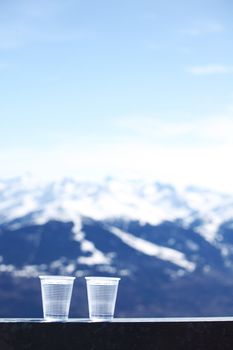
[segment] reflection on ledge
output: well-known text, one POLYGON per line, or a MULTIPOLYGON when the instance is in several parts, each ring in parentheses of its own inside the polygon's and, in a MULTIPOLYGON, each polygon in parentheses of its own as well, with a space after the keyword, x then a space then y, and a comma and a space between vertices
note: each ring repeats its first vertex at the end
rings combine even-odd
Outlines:
POLYGON ((150 350, 183 350, 224 350, 233 349, 233 317, 216 318, 159 318, 115 319, 110 322, 91 322, 87 319, 70 319, 65 322, 46 322, 42 319, 0 319, 0 350, 64 350, 78 349, 83 350, 150 350))

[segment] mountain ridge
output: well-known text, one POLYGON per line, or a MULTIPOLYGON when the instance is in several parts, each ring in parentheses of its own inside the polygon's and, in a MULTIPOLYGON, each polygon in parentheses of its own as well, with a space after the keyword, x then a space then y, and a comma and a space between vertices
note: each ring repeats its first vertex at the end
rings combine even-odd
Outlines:
POLYGON ((59 220, 73 220, 79 227, 78 217, 89 217, 95 220, 101 220, 123 218, 127 221, 137 220, 141 222, 156 225, 164 221, 175 221, 180 220, 185 227, 194 227, 195 231, 201 234, 209 241, 214 240, 220 225, 233 217, 233 196, 191 187, 178 191, 173 185, 156 182, 147 182, 140 180, 124 180, 106 179, 103 183, 78 181, 73 179, 64 179, 56 182, 38 183, 32 178, 26 179, 22 177, 5 181, 0 181, 0 223, 9 222, 21 217, 31 215, 37 223, 44 223, 48 220, 59 218, 59 220))

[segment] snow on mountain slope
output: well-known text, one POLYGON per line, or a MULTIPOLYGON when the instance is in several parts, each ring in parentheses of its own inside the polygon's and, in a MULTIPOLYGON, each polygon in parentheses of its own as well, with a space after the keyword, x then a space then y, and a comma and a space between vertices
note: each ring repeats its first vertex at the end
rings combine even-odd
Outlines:
POLYGON ((125 243, 137 250, 147 255, 156 257, 163 260, 170 262, 190 272, 192 272, 195 268, 195 264, 187 260, 184 254, 174 249, 163 247, 145 240, 134 236, 134 235, 130 234, 119 229, 114 227, 113 227, 108 230, 121 239, 125 243))
MULTIPOLYGON (((187 228, 194 222, 200 222, 194 229, 209 241, 214 240, 219 227, 222 223, 233 218, 233 197, 221 194, 190 187, 182 190, 177 190, 173 186, 159 183, 140 180, 129 180, 125 181, 113 179, 106 179, 102 183, 86 182, 73 179, 66 179, 45 183, 40 182, 29 176, 12 179, 0 181, 0 223, 8 223, 23 217, 27 217, 26 222, 30 221, 39 224, 45 223, 51 219, 55 219, 63 221, 72 221, 75 225, 73 230, 76 235, 82 230, 81 216, 88 217, 98 220, 103 220, 115 218, 121 218, 127 220, 137 220, 143 223, 157 225, 164 221, 181 221, 187 228)), ((22 225, 23 221, 16 223, 13 225, 22 225)))

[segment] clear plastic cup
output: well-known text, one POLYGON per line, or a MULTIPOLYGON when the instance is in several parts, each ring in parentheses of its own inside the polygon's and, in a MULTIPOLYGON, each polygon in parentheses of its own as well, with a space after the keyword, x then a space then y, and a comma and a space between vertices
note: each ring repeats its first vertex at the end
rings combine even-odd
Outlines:
POLYGON ((89 314, 90 319, 94 321, 109 321, 113 319, 118 288, 120 278, 108 277, 86 277, 87 289, 88 302, 89 314))
POLYGON ((39 276, 41 283, 42 301, 44 318, 49 321, 64 321, 68 319, 68 317, 74 281, 75 277, 59 276, 39 276))

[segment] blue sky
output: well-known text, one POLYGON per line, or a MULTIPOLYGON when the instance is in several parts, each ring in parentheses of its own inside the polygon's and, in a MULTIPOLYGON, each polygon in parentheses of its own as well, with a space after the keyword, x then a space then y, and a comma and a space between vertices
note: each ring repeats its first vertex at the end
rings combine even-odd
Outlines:
POLYGON ((225 191, 233 192, 231 157, 233 153, 233 48, 232 44, 233 30, 232 18, 233 6, 231 0, 181 0, 65 0, 29 0, 12 0, 0 3, 0 156, 1 168, 0 177, 10 177, 29 172, 43 178, 62 176, 99 177, 106 176, 148 177, 180 185, 193 184, 225 191))

